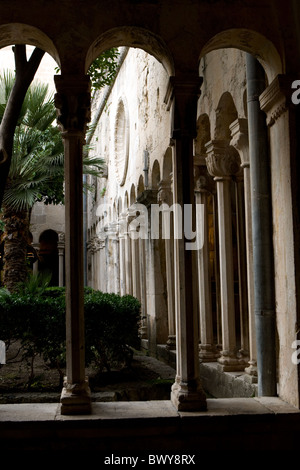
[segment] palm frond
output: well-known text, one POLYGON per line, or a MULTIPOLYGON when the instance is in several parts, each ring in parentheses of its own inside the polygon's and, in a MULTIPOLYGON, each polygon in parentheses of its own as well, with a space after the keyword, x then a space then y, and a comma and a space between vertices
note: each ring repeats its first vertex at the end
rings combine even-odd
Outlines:
MULTIPOLYGON (((3 200, 3 204, 15 210, 29 209, 39 200, 47 203, 52 202, 56 203, 64 201, 64 149, 60 131, 54 124, 56 113, 52 95, 48 93, 48 86, 40 83, 34 83, 29 89, 24 100, 18 124, 15 131, 13 153, 7 186, 3 200)), ((103 171, 105 164, 104 160, 91 155, 91 149, 88 144, 85 148, 83 163, 83 173, 98 177, 103 171)), ((1 119, 11 90, 14 82, 14 76, 10 73, 0 76, 0 119, 1 119)))
POLYGON ((24 189, 14 187, 10 189, 6 190, 3 199, 3 205, 10 208, 12 210, 18 211, 27 210, 31 208, 34 204, 39 196, 39 191, 37 187, 33 187, 24 189))

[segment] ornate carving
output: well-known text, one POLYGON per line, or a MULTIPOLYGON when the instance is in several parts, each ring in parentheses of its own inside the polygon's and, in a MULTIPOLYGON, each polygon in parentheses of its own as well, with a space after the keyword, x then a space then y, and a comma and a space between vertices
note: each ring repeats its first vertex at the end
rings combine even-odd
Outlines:
POLYGON ((78 78, 74 77, 70 78, 66 78, 62 76, 56 76, 55 80, 57 91, 55 95, 55 106, 57 110, 57 122, 63 133, 76 131, 85 134, 87 124, 90 120, 91 116, 90 101, 90 84, 89 77, 78 78))
POLYGON ((160 204, 166 204, 170 206, 173 204, 173 197, 170 184, 168 181, 160 180, 159 185, 157 197, 157 202, 160 204))
POLYGON ((151 205, 152 204, 156 204, 157 202, 157 190, 155 189, 144 190, 137 198, 137 202, 141 204, 144 204, 148 209, 151 205))
POLYGON ((207 149, 207 154, 206 161, 208 170, 211 175, 218 178, 221 177, 230 177, 236 174, 240 169, 240 158, 238 152, 231 146, 225 141, 211 141, 206 145, 207 149))
POLYGON ((260 96, 260 101, 261 109, 266 113, 267 117, 267 125, 272 126, 275 122, 283 113, 287 111, 289 104, 290 106, 291 84, 291 80, 287 77, 283 75, 278 75, 273 81, 260 96))
POLYGON ((194 165, 194 190, 197 192, 207 191, 211 193, 213 193, 215 189, 215 184, 211 176, 208 172, 207 167, 202 165, 194 165))
POLYGON ((63 232, 59 232, 58 235, 58 243, 63 244, 65 243, 65 233, 63 232))
POLYGON ((105 247, 105 240, 101 239, 97 237, 93 237, 92 239, 87 242, 87 250, 92 254, 105 247))
POLYGON ((230 145, 232 146, 239 152, 241 159, 241 164, 242 168, 250 166, 249 155, 248 131, 248 123, 247 119, 236 119, 230 126, 231 134, 232 140, 231 138, 230 145))

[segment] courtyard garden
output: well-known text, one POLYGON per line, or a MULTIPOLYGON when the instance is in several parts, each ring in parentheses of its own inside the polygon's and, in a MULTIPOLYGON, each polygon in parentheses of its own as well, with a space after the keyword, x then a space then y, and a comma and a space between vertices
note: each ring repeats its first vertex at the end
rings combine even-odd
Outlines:
MULTIPOLYGON (((33 275, 30 280, 19 287, 15 292, 11 293, 4 289, 0 290, 0 336, 6 347, 6 363, 0 366, 0 401, 4 402, 19 401, 30 401, 33 396, 56 401, 61 391, 65 374, 65 288, 55 287, 47 287, 47 283, 42 284, 33 275)), ((128 295, 124 296, 104 293, 85 287, 84 298, 85 326, 85 350, 86 370, 91 390, 95 397, 102 400, 128 400, 135 399, 164 398, 169 392, 173 378, 170 374, 162 377, 160 371, 154 366, 155 362, 140 351, 139 327, 140 305, 137 299, 128 295)))

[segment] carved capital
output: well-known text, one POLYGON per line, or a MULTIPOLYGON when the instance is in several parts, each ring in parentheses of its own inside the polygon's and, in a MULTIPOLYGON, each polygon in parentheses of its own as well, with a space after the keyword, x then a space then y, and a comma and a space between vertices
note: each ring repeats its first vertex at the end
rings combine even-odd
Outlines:
POLYGON ((157 200, 159 204, 163 203, 168 205, 171 206, 173 202, 173 197, 171 189, 171 186, 169 181, 161 180, 159 183, 158 189, 157 200))
POLYGON ((195 192, 208 192, 213 193, 215 188, 215 184, 212 177, 208 172, 207 167, 202 165, 194 165, 194 188, 195 192))
POLYGON ((156 189, 152 189, 150 190, 144 190, 137 198, 137 202, 140 204, 144 204, 148 209, 151 205, 152 204, 156 204, 157 202, 157 191, 156 189))
POLYGON ((97 237, 93 237, 87 244, 87 248, 92 254, 96 252, 105 246, 105 240, 101 239, 96 236, 97 237))
POLYGON ((65 233, 63 232, 58 232, 58 242, 60 243, 64 243, 65 241, 65 233))
POLYGON ((231 137, 230 145, 236 149, 239 153, 241 160, 241 167, 250 167, 249 154, 248 129, 248 123, 247 119, 237 119, 230 125, 231 137))
POLYGON ((207 167, 209 173, 216 178, 232 177, 238 173, 240 169, 240 158, 238 152, 231 146, 225 141, 211 141, 206 145, 207 151, 207 155, 206 159, 207 167))
POLYGON ((293 106, 291 100, 292 80, 288 77, 284 75, 278 75, 268 87, 262 93, 259 98, 261 109, 266 113, 267 117, 267 125, 272 126, 281 115, 286 112, 289 106, 293 106))
POLYGON ((55 106, 57 110, 57 121, 63 135, 70 132, 84 135, 86 131, 86 127, 91 118, 90 99, 90 93, 91 87, 89 77, 85 76, 75 77, 55 76, 55 83, 57 91, 55 95, 55 106))

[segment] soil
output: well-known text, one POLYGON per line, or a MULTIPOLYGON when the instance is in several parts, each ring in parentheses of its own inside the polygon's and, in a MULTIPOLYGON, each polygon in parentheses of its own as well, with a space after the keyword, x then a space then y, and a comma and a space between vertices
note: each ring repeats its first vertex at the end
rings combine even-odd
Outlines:
MULTIPOLYGON (((108 372, 104 371, 99 374, 93 365, 86 370, 86 374, 89 378, 89 383, 93 401, 124 401, 169 399, 171 387, 175 377, 175 370, 167 365, 136 350, 130 366, 108 372)), ((34 363, 34 377, 29 387, 30 366, 25 360, 21 360, 18 343, 9 347, 6 353, 6 364, 0 365, 0 403, 52 402, 59 402, 62 388, 62 379, 56 368, 52 368, 40 357, 36 357, 34 363)))

